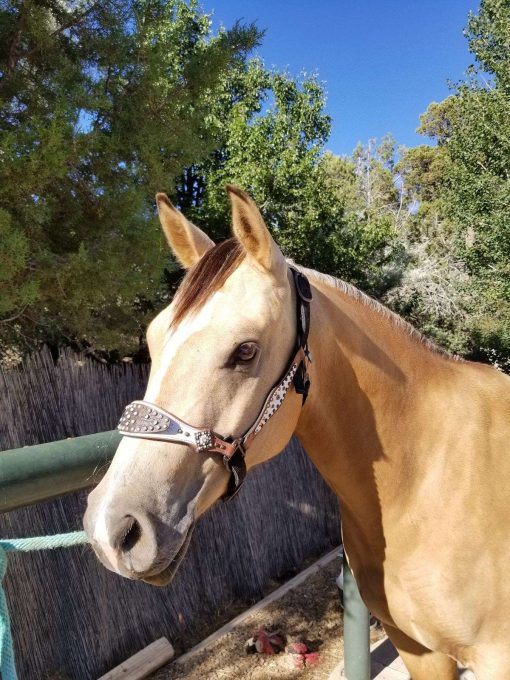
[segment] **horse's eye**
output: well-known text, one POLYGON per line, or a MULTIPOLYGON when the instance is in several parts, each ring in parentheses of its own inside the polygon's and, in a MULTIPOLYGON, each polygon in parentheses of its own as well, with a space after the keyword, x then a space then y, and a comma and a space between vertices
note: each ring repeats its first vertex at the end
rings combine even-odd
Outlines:
POLYGON ((252 360, 256 356, 258 348, 255 342, 245 342, 238 346, 233 355, 233 359, 235 363, 246 363, 252 360))

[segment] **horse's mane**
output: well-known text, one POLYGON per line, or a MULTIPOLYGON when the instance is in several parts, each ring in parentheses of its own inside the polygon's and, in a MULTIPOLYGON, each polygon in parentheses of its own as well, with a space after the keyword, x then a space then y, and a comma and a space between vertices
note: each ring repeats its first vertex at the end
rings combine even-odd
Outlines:
MULTIPOLYGON (((186 314, 201 307, 213 293, 221 289, 227 279, 239 266, 245 257, 245 251, 236 238, 230 238, 210 248, 194 266, 189 269, 182 281, 175 296, 174 301, 171 326, 175 327, 186 314)), ((443 349, 417 331, 413 326, 398 315, 351 284, 336 278, 296 264, 288 259, 289 264, 302 272, 311 279, 337 290, 349 297, 374 310, 408 335, 435 353, 444 357, 458 360, 459 358, 443 349)))
POLYGON ((396 327, 402 330, 412 338, 436 354, 452 360, 460 360, 460 358, 435 344, 434 342, 427 338, 410 324, 397 314, 379 302, 369 296, 357 288, 355 286, 335 277, 298 265, 293 262, 289 261, 290 264, 303 273, 313 281, 313 280, 338 290, 345 295, 374 310, 382 316, 387 319, 396 327))

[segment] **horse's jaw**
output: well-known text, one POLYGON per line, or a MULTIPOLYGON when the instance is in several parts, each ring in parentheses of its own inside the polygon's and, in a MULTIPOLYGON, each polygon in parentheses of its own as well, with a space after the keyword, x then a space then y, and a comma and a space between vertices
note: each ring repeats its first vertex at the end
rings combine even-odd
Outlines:
POLYGON ((162 571, 157 574, 141 578, 141 580, 150 585, 162 587, 170 584, 177 572, 188 550, 195 525, 193 524, 188 531, 181 546, 168 565, 162 571))

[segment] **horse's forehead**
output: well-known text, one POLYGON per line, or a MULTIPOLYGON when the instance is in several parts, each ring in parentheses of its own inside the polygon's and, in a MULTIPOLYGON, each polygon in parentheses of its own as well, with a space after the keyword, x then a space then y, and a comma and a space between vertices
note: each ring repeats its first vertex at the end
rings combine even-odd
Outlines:
POLYGON ((158 316, 155 324, 160 330, 161 345, 160 350, 164 352, 166 358, 173 356, 186 341, 194 335, 210 328, 212 334, 219 328, 223 330, 227 328, 234 333, 237 327, 261 326, 278 316, 281 299, 270 280, 251 267, 240 266, 229 278, 221 289, 213 293, 200 308, 187 314, 175 328, 171 327, 172 313, 172 304, 158 316))
POLYGON ((224 310, 227 314, 231 304, 241 315, 256 318, 270 316, 281 303, 281 296, 271 277, 245 262, 243 262, 232 274, 219 292, 223 294, 223 298, 219 298, 218 308, 223 303, 224 310))

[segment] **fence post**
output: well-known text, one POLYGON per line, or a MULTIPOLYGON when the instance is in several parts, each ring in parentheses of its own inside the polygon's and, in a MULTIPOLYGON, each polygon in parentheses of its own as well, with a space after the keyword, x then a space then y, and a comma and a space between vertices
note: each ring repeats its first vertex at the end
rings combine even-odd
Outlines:
POLYGON ((361 598, 356 582, 348 565, 344 551, 343 566, 343 591, 344 613, 344 677, 348 680, 370 680, 370 634, 369 619, 370 615, 361 598))

